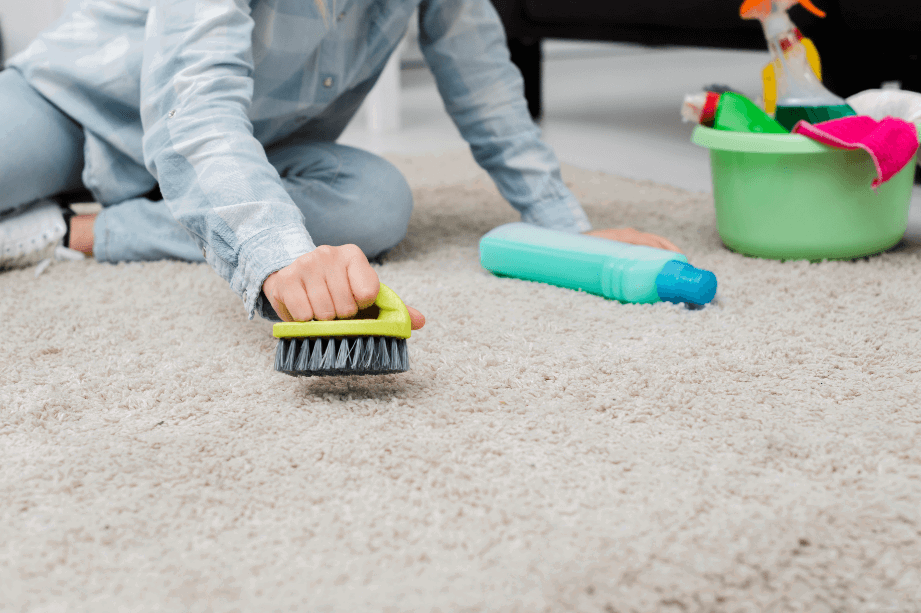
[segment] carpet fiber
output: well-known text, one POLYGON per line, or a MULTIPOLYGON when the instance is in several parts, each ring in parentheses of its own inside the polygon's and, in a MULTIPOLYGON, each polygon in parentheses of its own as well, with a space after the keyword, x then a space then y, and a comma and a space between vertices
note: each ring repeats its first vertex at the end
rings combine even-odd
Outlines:
POLYGON ((409 341, 411 371, 397 376, 298 379, 275 373, 270 322, 247 320, 241 302, 209 267, 176 262, 105 265, 92 261, 56 264, 36 279, 31 269, 0 274, 0 610, 33 612, 108 611, 432 611, 613 612, 686 611, 921 611, 921 247, 906 243, 886 254, 850 262, 779 262, 742 257, 721 247, 711 197, 566 167, 563 173, 597 228, 630 226, 664 235, 685 250, 692 264, 716 272, 720 285, 715 303, 696 311, 672 304, 624 305, 567 289, 490 276, 478 263, 477 239, 494 226, 519 219, 465 151, 423 158, 392 157, 415 188, 416 206, 407 237, 377 269, 381 279, 428 319, 409 341))

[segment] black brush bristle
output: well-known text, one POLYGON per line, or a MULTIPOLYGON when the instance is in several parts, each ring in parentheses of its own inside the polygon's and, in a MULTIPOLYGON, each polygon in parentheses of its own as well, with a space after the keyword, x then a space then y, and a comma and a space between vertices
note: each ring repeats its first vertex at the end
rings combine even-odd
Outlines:
POLYGON ((350 337, 328 337, 280 338, 276 351, 275 370, 293 376, 320 376, 390 374, 409 371, 409 363, 406 339, 375 336, 354 336, 350 337))

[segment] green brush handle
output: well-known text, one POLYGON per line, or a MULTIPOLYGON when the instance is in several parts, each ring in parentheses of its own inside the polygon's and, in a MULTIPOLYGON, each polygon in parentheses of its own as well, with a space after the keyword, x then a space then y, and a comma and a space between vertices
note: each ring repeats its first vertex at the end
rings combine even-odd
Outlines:
POLYGON ((340 319, 328 321, 282 322, 273 325, 273 336, 277 338, 350 336, 382 336, 406 339, 411 336, 411 321, 408 310, 398 296, 382 282, 374 304, 380 309, 377 319, 340 319))

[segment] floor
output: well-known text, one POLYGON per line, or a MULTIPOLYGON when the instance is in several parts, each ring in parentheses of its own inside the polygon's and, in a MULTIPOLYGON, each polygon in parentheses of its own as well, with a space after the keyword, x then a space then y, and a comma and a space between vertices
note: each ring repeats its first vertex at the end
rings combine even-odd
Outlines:
MULTIPOLYGON (((640 180, 649 180, 699 192, 711 192, 708 151, 690 142, 693 125, 681 121, 680 109, 684 96, 713 83, 728 85, 756 100, 761 94, 760 70, 767 60, 767 52, 735 51, 688 48, 650 48, 623 44, 550 41, 545 43, 544 91, 545 116, 541 124, 544 140, 553 147, 561 161, 584 168, 603 171, 640 180)), ((416 154, 460 148, 466 146, 444 109, 429 71, 413 60, 411 48, 404 57, 400 94, 400 130, 383 132, 369 130, 366 112, 359 113, 340 141, 376 152, 412 153, 416 154)), ((915 186, 906 240, 921 242, 921 186, 915 186)))

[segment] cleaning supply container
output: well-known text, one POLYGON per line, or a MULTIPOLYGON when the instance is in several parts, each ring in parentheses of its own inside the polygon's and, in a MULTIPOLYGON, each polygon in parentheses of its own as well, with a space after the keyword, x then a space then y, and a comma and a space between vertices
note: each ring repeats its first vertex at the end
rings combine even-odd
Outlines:
POLYGON ((629 244, 600 237, 546 228, 523 222, 512 222, 494 228, 482 237, 479 245, 481 266, 498 276, 511 277, 583 291, 621 302, 647 304, 663 301, 696 305, 708 304, 714 299, 717 288, 717 279, 713 273, 690 265, 683 254, 643 245, 629 244))
POLYGON ((906 231, 915 164, 910 163, 889 180, 874 190, 869 186, 878 173, 871 158, 866 151, 831 148, 799 134, 761 134, 718 130, 698 125, 691 136, 693 142, 710 150, 711 171, 718 233, 727 248, 749 256, 785 260, 853 259, 882 252, 898 243, 906 231))

